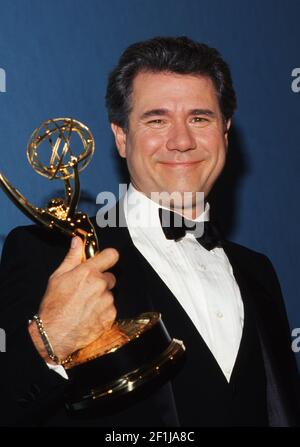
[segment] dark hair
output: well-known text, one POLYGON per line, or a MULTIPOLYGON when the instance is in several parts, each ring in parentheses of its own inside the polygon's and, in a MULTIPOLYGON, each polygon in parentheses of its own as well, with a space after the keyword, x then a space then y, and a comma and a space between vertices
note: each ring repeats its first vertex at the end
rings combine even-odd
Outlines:
POLYGON ((210 78, 213 82, 217 93, 222 114, 225 121, 231 118, 236 108, 236 97, 232 82, 230 71, 228 66, 216 49, 208 47, 206 44, 196 42, 184 36, 182 37, 156 37, 149 40, 133 44, 126 49, 121 56, 118 65, 109 75, 106 97, 106 104, 108 111, 109 120, 124 129, 128 129, 128 118, 131 106, 130 101, 130 96, 132 92, 133 81, 136 75, 140 72, 172 72, 180 74, 192 74, 206 76, 210 78))

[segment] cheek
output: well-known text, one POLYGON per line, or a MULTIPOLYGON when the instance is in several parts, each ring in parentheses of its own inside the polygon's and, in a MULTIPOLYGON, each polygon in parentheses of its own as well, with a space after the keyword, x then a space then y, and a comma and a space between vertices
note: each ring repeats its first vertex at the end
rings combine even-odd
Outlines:
POLYGON ((139 151, 141 153, 145 156, 150 156, 161 150, 164 146, 165 138, 162 134, 156 133, 146 130, 147 131, 140 132, 135 135, 132 142, 132 146, 135 151, 139 151))
POLYGON ((226 142, 224 137, 223 134, 208 133, 205 135, 204 133, 198 141, 199 143, 199 147, 202 147, 205 151, 208 157, 214 159, 218 159, 222 160, 225 157, 227 149, 226 142))
POLYGON ((198 147, 200 147, 204 148, 209 152, 214 152, 216 147, 217 147, 219 138, 217 134, 216 133, 209 130, 205 131, 205 129, 201 130, 203 131, 197 134, 197 139, 198 147))

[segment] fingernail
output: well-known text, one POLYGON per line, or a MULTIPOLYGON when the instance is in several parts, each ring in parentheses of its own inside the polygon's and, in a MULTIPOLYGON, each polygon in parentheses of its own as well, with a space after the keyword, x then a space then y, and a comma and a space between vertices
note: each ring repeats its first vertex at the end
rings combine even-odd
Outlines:
POLYGON ((71 243, 71 248, 74 248, 72 249, 76 248, 77 242, 77 238, 75 237, 73 237, 71 243))

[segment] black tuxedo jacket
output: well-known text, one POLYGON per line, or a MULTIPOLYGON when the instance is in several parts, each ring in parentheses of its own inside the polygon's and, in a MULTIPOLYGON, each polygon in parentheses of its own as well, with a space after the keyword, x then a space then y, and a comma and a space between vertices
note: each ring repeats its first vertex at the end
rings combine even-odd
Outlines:
MULTIPOLYGON (((171 382, 133 405, 115 414, 91 417, 85 420, 77 420, 69 417, 64 408, 63 395, 67 381, 48 368, 35 349, 27 330, 28 322, 37 311, 50 275, 62 261, 69 247, 70 241, 64 237, 35 226, 17 228, 12 231, 4 244, 0 273, 0 327, 6 330, 6 353, 1 353, 0 384, 1 399, 0 408, 0 425, 18 425, 69 426, 76 425, 93 426, 178 426, 178 417, 171 382)), ((269 421, 271 426, 291 426, 300 425, 299 394, 299 377, 291 347, 289 326, 279 285, 271 263, 265 256, 233 243, 224 241, 224 249, 230 261, 243 298, 251 305, 256 319, 262 351, 267 381, 267 394, 269 421)), ((178 306, 178 302, 153 269, 135 247, 132 242, 127 228, 106 228, 99 231, 100 248, 114 247, 120 252, 120 260, 113 270, 118 278, 114 293, 119 318, 133 317, 143 312, 154 310, 162 312, 164 322, 171 336, 184 339, 184 328, 177 327, 172 320, 172 309, 163 306, 158 310, 158 302, 164 303, 164 297, 168 297, 178 306), (152 298, 158 296, 163 298, 159 301, 152 298)))

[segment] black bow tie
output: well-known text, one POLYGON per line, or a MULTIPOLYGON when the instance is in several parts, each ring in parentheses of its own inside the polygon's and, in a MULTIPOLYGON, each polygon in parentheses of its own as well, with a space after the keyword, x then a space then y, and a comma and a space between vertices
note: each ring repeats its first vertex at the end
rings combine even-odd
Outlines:
POLYGON ((222 240, 221 235, 215 224, 209 221, 201 222, 194 222, 185 218, 177 213, 165 209, 159 208, 159 216, 162 228, 166 238, 168 239, 177 241, 183 238, 187 232, 194 234, 197 241, 207 250, 212 250, 213 248, 222 246, 222 240))

